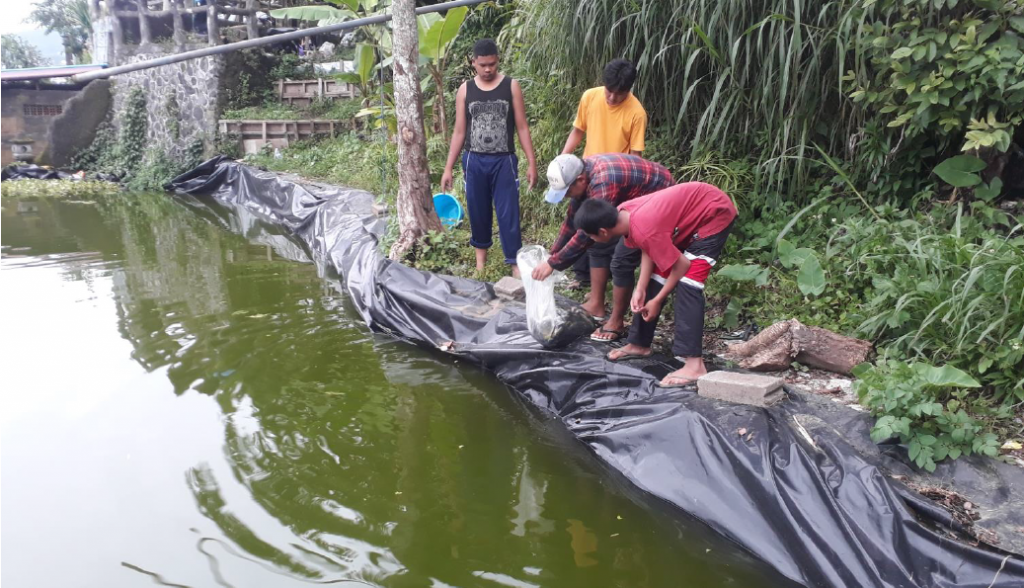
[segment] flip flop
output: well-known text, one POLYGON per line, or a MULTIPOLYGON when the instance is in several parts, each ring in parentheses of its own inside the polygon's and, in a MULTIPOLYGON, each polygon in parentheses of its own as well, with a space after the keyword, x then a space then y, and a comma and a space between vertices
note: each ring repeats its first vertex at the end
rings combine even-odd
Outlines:
POLYGON ((672 389, 691 390, 695 387, 697 380, 689 378, 676 377, 671 379, 680 381, 678 383, 670 384, 665 384, 661 381, 656 382, 656 387, 664 389, 672 389))
MULTIPOLYGON (((605 338, 597 337, 595 332, 591 334, 590 339, 597 342, 610 343, 617 341, 628 334, 628 329, 624 327, 624 328, 617 330, 605 329, 602 325, 597 332, 615 335, 614 338, 605 338)), ((599 323, 603 323, 600 318, 594 317, 599 323)))
POLYGON ((610 353, 605 356, 606 360, 612 362, 617 362, 640 359, 644 359, 649 358, 653 356, 653 351, 645 354, 635 353, 628 353, 617 356, 619 357, 612 358, 610 353))

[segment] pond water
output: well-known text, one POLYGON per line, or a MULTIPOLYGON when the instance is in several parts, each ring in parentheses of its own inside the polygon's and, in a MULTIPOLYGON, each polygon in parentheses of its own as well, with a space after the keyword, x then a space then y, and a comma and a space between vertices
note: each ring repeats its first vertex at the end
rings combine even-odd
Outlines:
POLYGON ((774 586, 784 582, 697 522, 678 521, 640 502, 550 421, 524 406, 486 374, 368 330, 345 309, 343 297, 310 266, 280 258, 270 246, 252 243, 215 225, 165 195, 132 195, 111 205, 44 199, 4 199, 2 223, 3 392, 0 413, 4 586, 301 586, 313 584, 408 586, 774 586))

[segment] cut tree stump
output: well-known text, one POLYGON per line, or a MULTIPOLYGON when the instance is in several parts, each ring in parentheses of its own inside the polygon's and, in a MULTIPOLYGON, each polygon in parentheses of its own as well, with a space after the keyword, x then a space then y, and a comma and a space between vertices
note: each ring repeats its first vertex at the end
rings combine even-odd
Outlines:
POLYGON ((772 325, 748 341, 730 346, 726 352, 726 358, 737 362, 741 368, 757 371, 771 371, 787 369, 793 361, 812 367, 848 375, 855 366, 866 361, 874 346, 870 342, 837 334, 825 329, 807 326, 794 319, 772 325))

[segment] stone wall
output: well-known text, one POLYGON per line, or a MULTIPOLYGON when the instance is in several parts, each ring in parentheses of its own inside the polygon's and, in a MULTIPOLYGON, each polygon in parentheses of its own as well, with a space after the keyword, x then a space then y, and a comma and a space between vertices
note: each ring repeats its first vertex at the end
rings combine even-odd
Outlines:
MULTIPOLYGON (((202 143, 206 152, 210 152, 214 146, 225 61, 224 56, 209 56, 120 75, 113 78, 114 86, 113 98, 115 123, 121 118, 128 93, 133 86, 141 87, 146 97, 149 147, 158 149, 173 157, 181 157, 198 142, 202 143)), ((174 54, 173 48, 154 45, 125 47, 117 60, 119 64, 133 63, 174 54)), ((197 49, 203 46, 186 46, 186 50, 197 49)))

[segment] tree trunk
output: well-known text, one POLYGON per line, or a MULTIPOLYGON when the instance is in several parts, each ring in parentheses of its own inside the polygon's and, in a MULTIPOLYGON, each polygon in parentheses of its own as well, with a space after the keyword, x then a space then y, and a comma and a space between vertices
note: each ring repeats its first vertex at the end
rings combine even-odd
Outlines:
POLYGON ((173 29, 172 38, 176 52, 183 52, 185 45, 185 36, 182 16, 180 10, 180 0, 170 0, 171 4, 170 9, 172 13, 172 19, 173 29))
POLYGON ((253 10, 254 12, 246 17, 247 31, 247 38, 252 39, 259 38, 260 34, 259 33, 258 20, 255 13, 257 6, 256 0, 247 0, 246 5, 246 9, 253 10))
POLYGON ((117 65, 120 58, 125 41, 124 36, 124 29, 120 17, 115 15, 113 10, 110 11, 113 47, 113 54, 114 60, 111 61, 111 65, 117 65))
POLYGON ((390 257, 397 260, 404 256, 427 231, 442 231, 442 225, 433 207, 427 163, 422 98, 418 73, 418 33, 414 0, 395 0, 392 6, 393 20, 393 54, 395 106, 397 120, 399 160, 398 164, 399 188, 397 199, 397 209, 399 225, 399 237, 390 252, 390 257))
POLYGON ((786 369, 795 361, 816 368, 849 375, 855 366, 866 361, 872 349, 870 342, 840 335, 819 327, 809 327, 794 319, 772 325, 749 341, 729 346, 725 357, 737 361, 742 368, 758 371, 770 371, 786 369))
POLYGON ((149 20, 147 15, 148 11, 146 4, 146 0, 136 0, 136 4, 138 8, 138 21, 140 33, 140 44, 149 44, 152 40, 149 20))
POLYGON ((217 0, 209 0, 207 15, 207 24, 209 44, 213 45, 217 45, 221 44, 218 16, 217 0))

